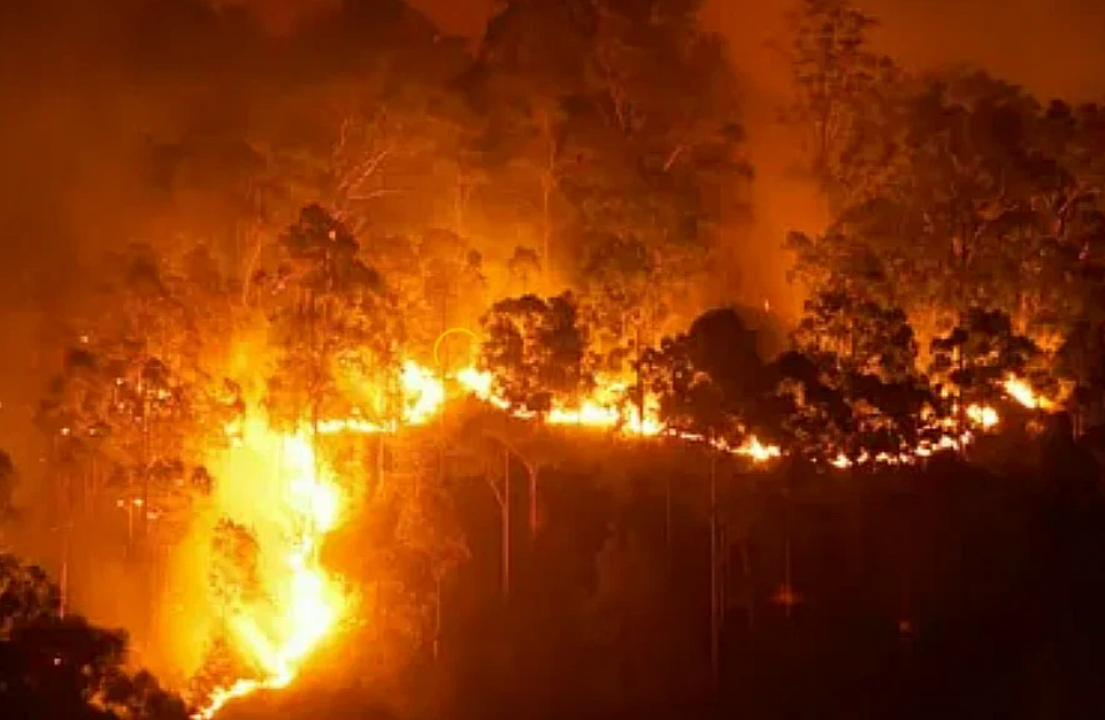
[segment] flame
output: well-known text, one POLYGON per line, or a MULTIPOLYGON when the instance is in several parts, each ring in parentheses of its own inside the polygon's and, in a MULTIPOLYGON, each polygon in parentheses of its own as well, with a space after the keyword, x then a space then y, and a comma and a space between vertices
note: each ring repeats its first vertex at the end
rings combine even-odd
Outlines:
POLYGON ((746 439, 744 443, 733 451, 735 454, 742 455, 750 458, 756 462, 766 462, 781 457, 781 448, 776 445, 764 445, 754 434, 746 439))
POLYGON ((1023 406, 1030 409, 1052 410, 1056 404, 1047 398, 1038 395, 1027 382, 1010 374, 1003 383, 1003 388, 1010 397, 1023 406))
MULTIPOLYGON (((672 431, 663 424, 649 396, 645 394, 643 414, 637 404, 625 401, 630 394, 630 384, 624 380, 598 376, 594 390, 586 397, 570 401, 556 398, 542 420, 550 425, 592 428, 617 432, 628 437, 645 437, 672 436, 686 441, 707 443, 719 450, 748 458, 757 463, 764 463, 782 457, 780 446, 763 444, 755 435, 747 437, 741 445, 733 447, 723 440, 710 440, 699 434, 672 431)), ((494 392, 494 376, 490 373, 466 367, 457 373, 456 378, 461 387, 477 398, 522 419, 531 419, 536 414, 512 407, 509 401, 494 392)))
POLYGON ((413 361, 409 360, 403 363, 400 380, 404 398, 404 406, 403 419, 406 424, 415 426, 425 424, 441 411, 446 399, 445 385, 433 372, 413 361))
POLYGON ((262 593, 230 595, 230 606, 218 608, 224 618, 228 638, 237 652, 262 673, 262 678, 241 678, 213 691, 194 718, 209 720, 227 703, 262 689, 284 689, 296 676, 304 659, 336 626, 348 602, 339 584, 320 567, 319 550, 324 537, 339 523, 344 497, 329 468, 318 458, 306 428, 292 433, 275 432, 264 420, 253 419, 232 429, 239 441, 216 464, 224 470, 217 499, 225 515, 249 528, 258 542, 258 580, 263 584, 262 593))
POLYGON ((993 407, 975 404, 971 404, 967 408, 966 412, 968 420, 973 424, 985 430, 989 430, 997 426, 1000 420, 998 413, 993 407))
MULTIPOLYGON (((674 431, 664 425, 646 394, 644 412, 627 399, 631 394, 631 385, 622 379, 599 376, 592 392, 587 397, 572 399, 556 398, 542 420, 549 425, 603 429, 631 437, 673 436, 686 441, 707 443, 722 451, 748 458, 757 463, 765 463, 782 457, 783 451, 778 445, 765 445, 754 435, 748 436, 740 446, 733 447, 723 440, 710 440, 698 434, 674 431)), ((925 439, 915 447, 903 447, 896 453, 883 451, 873 454, 862 451, 852 458, 841 452, 825 461, 831 466, 841 469, 873 462, 885 465, 908 465, 944 451, 960 450, 974 440, 973 430, 992 431, 1000 424, 1000 415, 993 406, 974 403, 966 408, 964 426, 953 418, 935 419, 929 429, 942 431, 937 440, 925 439)), ((401 382, 406 400, 403 423, 409 425, 425 424, 440 411, 447 399, 445 383, 432 372, 413 361, 403 363, 401 382)), ((520 419, 535 419, 536 413, 517 408, 495 391, 495 378, 492 373, 467 366, 453 376, 463 391, 520 419)), ((1037 395, 1025 381, 1010 374, 1002 386, 1009 396, 1026 407, 1048 409, 1055 403, 1037 395)), ((354 419, 326 421, 321 427, 323 432, 353 431, 367 433, 397 431, 398 424, 382 425, 354 419)))

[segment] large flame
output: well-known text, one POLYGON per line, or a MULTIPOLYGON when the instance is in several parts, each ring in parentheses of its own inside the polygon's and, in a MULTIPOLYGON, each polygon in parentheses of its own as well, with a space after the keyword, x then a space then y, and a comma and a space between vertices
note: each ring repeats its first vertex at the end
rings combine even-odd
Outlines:
POLYGON ((256 580, 260 587, 251 592, 220 591, 219 595, 228 605, 219 608, 228 642, 261 676, 239 679, 214 690, 195 717, 209 719, 228 702, 262 689, 284 688, 295 678, 304 659, 337 624, 347 603, 340 585, 322 569, 319 560, 320 542, 339 522, 344 496, 327 465, 317 456, 308 429, 290 433, 277 432, 262 419, 252 419, 234 431, 232 447, 215 461, 221 479, 215 497, 221 513, 248 530, 257 541, 256 580))

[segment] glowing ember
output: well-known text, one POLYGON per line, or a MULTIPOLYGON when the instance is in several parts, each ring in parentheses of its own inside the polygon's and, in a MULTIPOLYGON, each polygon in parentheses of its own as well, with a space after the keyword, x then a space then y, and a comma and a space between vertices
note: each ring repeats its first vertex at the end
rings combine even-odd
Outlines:
POLYGON ((228 702, 259 690, 285 688, 295 677, 305 657, 336 625, 347 603, 338 584, 321 569, 318 556, 322 539, 335 527, 340 517, 343 497, 328 468, 318 459, 306 429, 291 434, 276 432, 263 422, 255 419, 237 430, 241 442, 216 461, 223 479, 216 497, 222 512, 249 529, 257 544, 257 577, 261 592, 222 592, 229 606, 220 608, 228 637, 235 650, 263 675, 259 678, 242 678, 212 692, 196 718, 209 719, 228 702))

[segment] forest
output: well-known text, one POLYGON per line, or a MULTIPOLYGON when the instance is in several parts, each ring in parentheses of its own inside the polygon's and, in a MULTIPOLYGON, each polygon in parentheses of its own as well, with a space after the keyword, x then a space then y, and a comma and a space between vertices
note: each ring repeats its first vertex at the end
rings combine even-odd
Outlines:
POLYGON ((450 36, 403 0, 337 0, 276 33, 246 7, 203 0, 16 1, 0 8, 0 102, 1 167, 35 169, 3 180, 0 234, 11 269, 0 296, 15 399, 0 399, 0 715, 17 719, 156 720, 319 717, 412 720, 487 718, 1090 718, 1105 712, 1097 681, 1105 669, 1105 497, 1105 105, 1045 98, 976 66, 915 69, 874 43, 879 18, 850 0, 795 0, 773 59, 789 88, 771 118, 791 141, 789 174, 824 206, 823 224, 782 218, 790 233, 758 236, 756 123, 749 121, 748 75, 696 0, 503 0, 476 43, 450 36), (758 293, 770 273, 784 274, 793 314, 758 293), (21 156, 24 133, 50 143, 42 157, 21 156))

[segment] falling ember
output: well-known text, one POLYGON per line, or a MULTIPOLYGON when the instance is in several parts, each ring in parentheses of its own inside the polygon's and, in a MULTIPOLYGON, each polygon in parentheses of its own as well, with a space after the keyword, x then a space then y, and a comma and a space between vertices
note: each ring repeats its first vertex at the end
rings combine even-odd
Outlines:
POLYGON ((323 570, 318 559, 322 540, 336 526, 341 516, 343 496, 328 467, 317 456, 307 429, 292 433, 277 432, 260 420, 252 420, 239 429, 239 442, 213 463, 222 479, 215 496, 220 514, 247 529, 256 544, 256 593, 232 586, 215 588, 222 603, 216 608, 229 643, 261 677, 239 678, 211 691, 195 717, 206 720, 214 716, 226 703, 260 690, 285 688, 295 678, 305 658, 336 626, 347 603, 339 584, 323 570))

